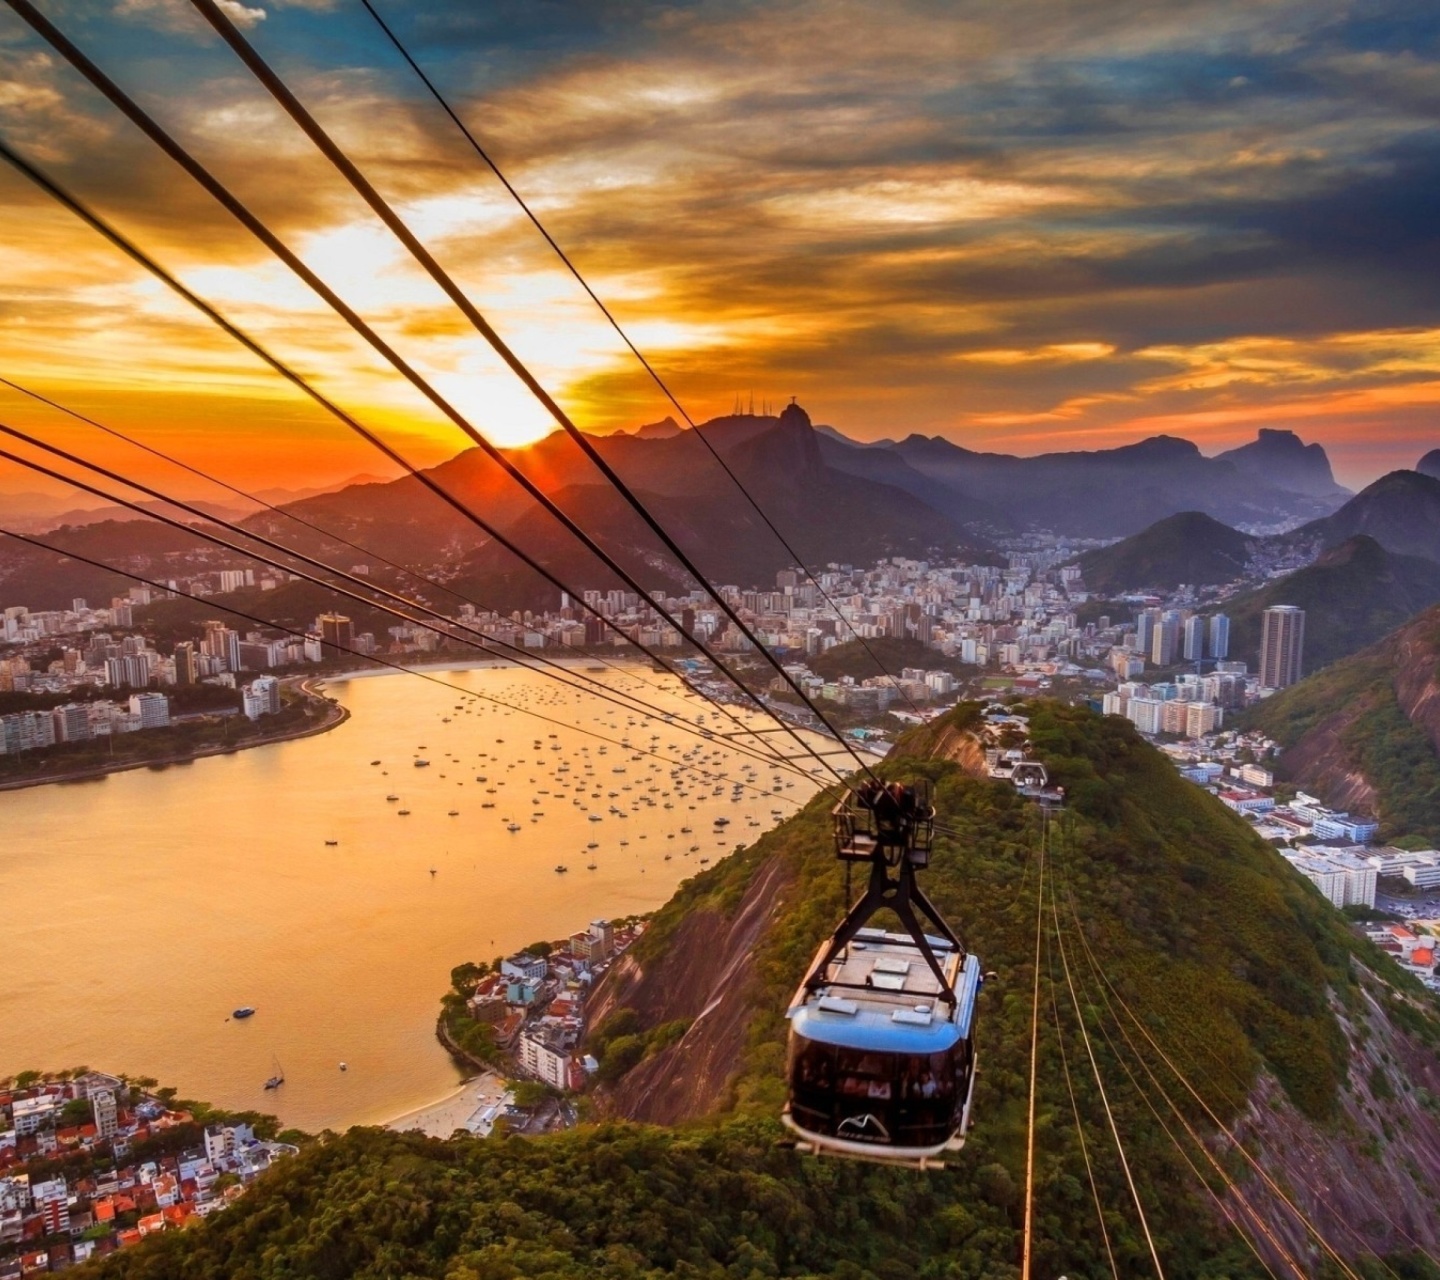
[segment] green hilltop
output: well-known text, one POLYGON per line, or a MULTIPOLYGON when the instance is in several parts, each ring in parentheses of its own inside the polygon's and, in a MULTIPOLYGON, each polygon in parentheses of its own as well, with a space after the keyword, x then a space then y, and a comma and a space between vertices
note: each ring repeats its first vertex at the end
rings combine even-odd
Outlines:
POLYGON ((1087 590, 1102 596, 1150 588, 1176 588, 1179 584, 1216 585, 1230 582, 1243 575, 1250 553, 1250 541, 1245 535, 1202 512, 1189 511, 1170 516, 1110 546, 1084 553, 1077 559, 1087 590))
MULTIPOLYGON (((813 951, 842 913, 843 871, 833 856, 825 795, 753 845, 684 884, 627 959, 692 1020, 682 1039, 629 1014, 638 1073, 665 1059, 678 1072, 694 1069, 712 998, 741 1016, 744 1036, 709 1091, 710 1107, 670 1128, 612 1118, 546 1139, 432 1140, 364 1128, 329 1137, 263 1178, 233 1207, 194 1231, 162 1235, 113 1256, 88 1272, 117 1280, 291 1280, 398 1277, 444 1280, 833 1277, 849 1280, 1009 1280, 1018 1274, 1026 1155, 1026 1116, 1042 827, 1039 812, 1007 786, 968 775, 949 755, 980 714, 972 703, 902 739, 885 770, 892 776, 932 780, 944 828, 925 887, 995 978, 982 993, 977 1034, 979 1073, 971 1138, 945 1172, 925 1174, 799 1156, 781 1143, 786 1004, 813 951), (742 973, 720 991, 675 989, 711 923, 727 926, 766 884, 763 925, 742 973)), ((1363 1017, 1366 1000, 1406 1013, 1415 1035, 1440 1043, 1432 1016, 1368 974, 1388 963, 1350 935, 1337 914, 1238 819, 1179 775, 1123 721, 1045 702, 1030 705, 1032 745, 1071 797, 1065 817, 1054 826, 1045 882, 1034 1236, 1036 1276, 1098 1277, 1110 1273, 1093 1198, 1098 1195, 1120 1275, 1150 1275, 1153 1269, 1082 1046, 1049 923, 1053 911, 1154 1243, 1172 1280, 1247 1280, 1267 1272, 1224 1222, 1186 1161, 1204 1161, 1171 1116, 1184 1157, 1127 1075, 1125 1042, 1104 1027, 1100 971, 1227 1123, 1243 1115, 1258 1083, 1275 1086, 1269 1108, 1317 1132, 1356 1126, 1346 1100, 1355 1092, 1343 1019, 1363 1017), (1092 1196, 1072 1109, 1072 1086, 1097 1184, 1092 1196)), ((1418 1256, 1391 1260, 1408 1277, 1440 1277, 1418 1256)), ((1214 1129, 1169 1079, 1187 1124, 1214 1129)), ((1401 1165, 1374 1124, 1372 1161, 1401 1165)), ((1243 1182, 1244 1166, 1231 1152, 1221 1163, 1243 1182)), ((1314 1256, 1312 1276, 1341 1275, 1314 1256)))

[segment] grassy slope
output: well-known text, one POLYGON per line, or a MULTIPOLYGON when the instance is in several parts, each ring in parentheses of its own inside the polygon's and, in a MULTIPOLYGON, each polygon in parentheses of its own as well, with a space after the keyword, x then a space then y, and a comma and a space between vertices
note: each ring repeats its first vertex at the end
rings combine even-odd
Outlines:
MULTIPOLYGON (((681 913, 704 901, 734 907, 763 858, 782 857, 796 867, 798 892, 755 954, 761 982, 749 1048, 722 1117, 670 1132, 617 1123, 540 1141, 431 1140, 356 1130, 292 1161, 202 1230, 158 1238, 103 1264, 104 1276, 264 1278, 407 1276, 486 1280, 514 1277, 831 1276, 862 1280, 1012 1277, 1018 1256, 1035 913, 1037 814, 1006 787, 965 777, 954 765, 912 757, 893 771, 932 777, 945 820, 960 836, 942 840, 927 888, 998 978, 981 996, 976 1128, 952 1170, 930 1177, 799 1158, 777 1146, 785 1004, 806 962, 841 910, 842 871, 831 857, 823 798, 745 853, 692 880, 658 916, 639 958, 659 964, 681 913)), ((1072 794, 1069 823, 1056 852, 1058 879, 1075 896, 1088 940, 1119 990, 1199 1081, 1225 1070, 1230 1085, 1209 1091, 1222 1114, 1233 1114, 1263 1059, 1310 1116, 1329 1116, 1344 1075, 1344 1049, 1323 994, 1332 984, 1346 996, 1349 938, 1325 904, 1232 816, 1183 780, 1123 722, 1047 705, 1035 708, 1034 740, 1072 794)), ((1237 1279, 1262 1274, 1244 1250, 1218 1230, 1205 1200, 1141 1101, 1123 1082, 1104 1042, 1095 1047, 1169 1276, 1237 1279)), ((1042 1035, 1036 1203, 1037 1273, 1094 1276, 1106 1270, 1053 1036, 1042 1035)), ((1118 1165, 1102 1131, 1098 1099, 1068 1022, 1066 1043, 1121 1274, 1141 1274, 1149 1264, 1118 1165)))

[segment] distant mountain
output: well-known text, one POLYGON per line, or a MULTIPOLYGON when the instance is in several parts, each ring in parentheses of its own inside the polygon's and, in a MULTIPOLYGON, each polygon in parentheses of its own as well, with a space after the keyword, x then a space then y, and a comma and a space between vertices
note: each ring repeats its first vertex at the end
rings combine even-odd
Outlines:
POLYGON ((325 485, 297 489, 275 488, 256 490, 253 495, 258 500, 275 505, 281 505, 328 493, 332 493, 351 486, 386 483, 388 478, 366 473, 362 473, 343 481, 325 485))
POLYGON ((1086 588, 1103 596, 1149 588, 1173 589, 1182 583, 1217 586, 1242 576, 1254 545, 1243 534, 1201 512, 1189 511, 1165 518, 1146 529, 1111 546, 1085 553, 1078 561, 1086 588))
POLYGON ((630 433, 633 437, 643 439, 663 439, 678 435, 682 429, 672 417, 668 416, 660 422, 645 424, 630 433))
POLYGON ((1335 486, 1318 493, 1316 476, 1330 471, 1322 448, 1263 437, 1229 458, 1206 458, 1192 442, 1162 435, 1114 449, 1021 457, 972 451, 942 438, 912 435, 896 443, 857 445, 836 434, 825 442, 831 465, 863 474, 882 465, 879 455, 892 454, 927 482, 942 485, 952 493, 950 513, 974 512, 973 525, 1003 528, 1037 526, 1072 535, 1098 537, 1128 536, 1181 511, 1199 511, 1227 524, 1270 524, 1328 514, 1348 492, 1335 486), (1272 475, 1264 464, 1267 458, 1283 460, 1272 475), (848 461, 837 457, 838 449, 849 449, 848 461))
POLYGON ((1429 559, 1395 554, 1367 535, 1356 535, 1322 553, 1313 564, 1229 601, 1225 609, 1231 620, 1230 656, 1255 664, 1258 659, 1262 610, 1273 605, 1292 604, 1305 609, 1304 671, 1315 672, 1366 647, 1427 607, 1440 601, 1440 565, 1429 559))
MULTIPOLYGON (((807 564, 870 563, 886 555, 953 554, 963 548, 984 555, 984 544, 947 515, 879 477, 866 478, 829 465, 805 410, 791 404, 777 417, 738 415, 712 420, 697 428, 807 564)), ((692 431, 592 437, 595 447, 712 582, 745 586, 768 585, 792 559, 692 431)), ((532 607, 553 601, 554 591, 411 476, 386 484, 366 485, 312 498, 286 508, 363 546, 384 548, 387 556, 412 565, 445 565, 461 574, 456 584, 497 607, 532 607)), ((680 587, 686 579, 650 531, 566 435, 555 433, 527 448, 507 451, 514 463, 648 588, 680 587)), ((576 587, 614 587, 611 576, 481 450, 471 449, 428 471, 431 479, 576 587)), ((262 512, 249 525, 297 541, 316 555, 357 555, 315 534, 301 534, 284 517, 262 512)))
MULTIPOLYGON (((83 598, 93 605, 108 607, 112 597, 126 594, 134 582, 122 573, 97 569, 73 559, 56 555, 9 539, 0 539, 0 596, 6 605, 21 605, 36 610, 68 608, 75 597, 83 598)), ((59 548, 160 581, 176 573, 176 558, 199 551, 203 544, 197 536, 151 521, 136 518, 60 528, 43 534, 45 541, 59 548)), ((238 556, 230 563, 244 564, 238 556)))
POLYGON ((1400 470, 1387 474, 1374 482, 1329 516, 1311 522, 1293 533, 1296 540, 1315 539, 1323 546, 1332 546, 1357 534, 1368 534, 1390 551, 1440 561, 1440 479, 1414 471, 1400 470))
POLYGON ((1350 493, 1335 482, 1325 450, 1317 443, 1305 445, 1293 431, 1262 428, 1253 442, 1216 455, 1214 461, 1230 462, 1242 473, 1271 487, 1323 497, 1346 496, 1350 493))
POLYGON ((1422 474, 1433 478, 1440 479, 1440 449, 1433 449, 1425 454, 1417 463, 1414 470, 1422 474))
POLYGON ((1440 607, 1432 607, 1368 648, 1313 675, 1271 697, 1248 713, 1246 723, 1274 737, 1283 747, 1279 773, 1338 807, 1377 814, 1382 821, 1384 838, 1413 835, 1440 842, 1440 694, 1435 673, 1440 669, 1440 607))

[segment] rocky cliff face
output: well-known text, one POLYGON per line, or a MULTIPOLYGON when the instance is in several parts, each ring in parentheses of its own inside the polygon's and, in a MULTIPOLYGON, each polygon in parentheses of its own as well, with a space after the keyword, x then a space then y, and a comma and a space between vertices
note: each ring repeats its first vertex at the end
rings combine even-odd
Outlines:
POLYGON ((691 1025, 679 1041, 645 1060, 600 1095, 606 1112, 641 1121, 671 1124, 710 1112, 725 1095, 725 1086, 738 1069, 753 1008, 754 971, 751 962, 757 941, 784 911, 794 878, 780 859, 772 857, 757 867, 732 915, 719 905, 704 905, 686 914, 662 953, 649 962, 628 954, 606 974, 590 1003, 590 1023, 593 1028, 619 1007, 634 1009, 651 1029, 683 1018, 691 1025))
MULTIPOLYGON (((1440 1192, 1433 1173, 1440 1168, 1440 1123, 1432 1100, 1440 1095, 1440 1062, 1433 1048, 1398 1028, 1395 1010, 1423 1008, 1423 998, 1396 994, 1387 983, 1366 969, 1355 1006, 1335 1009, 1352 1051, 1350 1078, 1335 1123, 1320 1127, 1295 1111, 1271 1077, 1260 1078, 1243 1117, 1231 1133, 1255 1153, 1269 1185, 1257 1173, 1246 1194, 1263 1214, 1272 1232, 1293 1255, 1319 1268, 1322 1256, 1279 1192, 1315 1223, 1343 1256, 1423 1249, 1432 1253, 1440 1243, 1440 1192)), ((1233 1211, 1244 1212, 1234 1193, 1227 1198, 1233 1211)))

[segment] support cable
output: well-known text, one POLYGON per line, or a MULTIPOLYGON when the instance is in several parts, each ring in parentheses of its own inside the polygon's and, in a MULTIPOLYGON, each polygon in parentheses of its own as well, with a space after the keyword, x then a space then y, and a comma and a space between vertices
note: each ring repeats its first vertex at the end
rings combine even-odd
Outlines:
POLYGON ((1034 1192, 1035 1128, 1039 1043, 1040 982, 1044 893, 1048 830, 1042 814, 1042 829, 1037 868, 1034 969, 1027 1125, 1024 1220, 1022 1242, 1021 1280, 1030 1280, 1032 1255, 1034 1192))
MULTIPOLYGON (((1220 1118, 1158 1043, 1099 966, 1084 937, 1077 909, 1072 899, 1069 905, 1082 945, 1101 984, 1101 993, 1109 1008, 1105 987, 1162 1061, 1232 1146, 1255 1171, 1272 1193, 1286 1206, 1342 1271, 1348 1280, 1362 1280, 1309 1219, 1249 1152, 1232 1131, 1220 1118)), ((1374 1252, 1367 1242, 1357 1235, 1367 1252, 1374 1252)))
POLYGON ((1055 992, 1054 953, 1049 951, 1049 988, 1052 1017, 1055 1027, 1062 1068, 1088 1182, 1091 1190, 1107 1258, 1114 1280, 1121 1280, 1105 1218, 1104 1209, 1089 1152, 1064 1042, 1064 1036, 1055 992))
POLYGON ((1066 984, 1088 1058, 1120 1162, 1142 1229, 1159 1280, 1165 1280, 1165 1275, 1124 1148, 1099 1068, 1089 1034, 1085 1025, 1077 992, 1062 939, 1059 948, 1066 984))
MULTIPOLYGON (((378 450, 557 589, 567 594, 604 626, 649 657, 659 667, 669 670, 663 660, 548 570, 540 562, 473 511, 429 473, 414 466, 394 448, 319 391, 305 379, 189 289, 142 250, 39 169, 0 140, 0 157, 64 206, 319 405, 378 450)), ((695 685, 688 686, 745 733, 753 733, 723 703, 695 685)), ((726 666, 696 644, 751 701, 760 701, 726 666)), ((761 709, 799 740, 788 725, 761 701, 761 709)), ((834 775, 839 773, 801 739, 801 745, 834 775)), ((677 627, 681 635, 695 643, 688 633, 677 627)), ((14 6, 25 0, 5 0, 14 6)))
MULTIPOLYGON (((452 635, 455 628, 476 637, 479 642, 508 651, 521 666, 538 671, 536 664, 554 670, 544 673, 571 687, 580 688, 577 680, 592 687, 597 696, 646 719, 663 719, 666 712, 623 690, 617 690, 580 672, 574 672, 554 660, 491 635, 463 621, 457 621, 417 599, 403 595, 307 555, 140 482, 0 422, 0 433, 7 435, 126 486, 195 517, 312 567, 319 573, 331 575, 351 585, 382 596, 443 625, 436 627, 411 614, 401 615, 442 637, 452 635)), ((84 485, 90 491, 145 515, 144 508, 84 485)), ((254 552, 223 540, 219 544, 246 556, 254 552)), ((687 724, 682 730, 707 741, 705 731, 687 724)), ((769 757, 739 747, 755 759, 781 767, 769 757)), ((366 600, 352 593, 352 598, 383 608, 379 601, 366 600)), ((192 526, 166 521, 196 533, 192 526)), ((266 561, 277 568, 287 569, 277 561, 266 561)), ((809 777, 797 766, 789 765, 793 770, 809 777)), ((16 455, 0 452, 0 456, 14 459, 16 455)), ((323 583, 325 579, 310 577, 311 582, 323 583)))
MULTIPOLYGON (((712 781, 734 782, 728 775, 675 761, 667 756, 579 726, 572 721, 562 720, 464 687, 408 666, 338 644, 332 646, 350 655, 430 682, 464 697, 489 703, 530 716, 551 725, 578 732, 607 744, 660 760, 674 768, 680 768, 712 781)), ((304 639, 305 632, 216 601, 212 598, 182 591, 161 582, 10 529, 0 528, 0 534, 44 551, 125 577, 163 593, 194 601, 270 629, 304 639)), ((790 797, 782 797, 802 809, 805 804, 790 797)), ((742 782, 747 789, 765 791, 742 782)))
MULTIPOLYGON (((712 651, 692 635, 611 556, 498 449, 283 242, 263 222, 41 13, 29 0, 6 0, 7 4, 110 101, 318 295, 345 322, 599 560, 636 593, 648 599, 651 608, 710 659, 752 703, 788 731, 801 750, 815 754, 809 744, 712 651)), ((754 638, 731 608, 712 591, 712 597, 786 680, 794 683, 769 651, 754 638)), ((212 6, 212 23, 223 36, 227 30, 249 48, 220 11, 212 6)), ((527 386, 540 387, 522 363, 505 347, 512 368, 523 370, 527 386)), ((844 775, 822 758, 815 758, 844 785, 844 775)), ((848 746, 822 714, 814 712, 833 736, 848 746)), ((852 748, 851 755, 868 771, 868 766, 852 748)), ((694 572, 688 561, 682 561, 687 571, 694 572)), ((399 457, 387 448, 387 456, 399 457)))
POLYGON ((467 125, 370 0, 360 0, 366 11, 478 156, 483 161, 593 303, 668 402, 680 416, 788 554, 808 578, 837 619, 851 632, 881 673, 887 677, 904 698, 912 712, 919 715, 919 707, 883 663, 854 623, 850 620, 717 449, 700 428, 646 356, 638 348, 605 302, 600 298, 573 261, 467 125))
MULTIPOLYGON (((192 4, 387 227, 478 332, 698 585, 707 591, 723 613, 834 738, 846 742, 792 676, 746 624, 594 446, 405 223, 243 35, 214 0, 191 0, 192 4)), ((451 418, 472 440, 489 454, 599 556, 604 553, 472 426, 457 414, 451 418)), ((859 752, 851 751, 856 764, 879 781, 859 752)), ((26 0, 7 0, 12 6, 34 7, 26 0)))
MULTIPOLYGON (((0 449, 0 457, 118 505, 165 524, 175 529, 250 558, 282 572, 289 573, 341 596, 371 608, 378 609, 408 623, 421 626, 440 635, 448 635, 432 624, 408 614, 397 608, 372 599, 317 575, 302 571, 250 549, 230 542, 214 534, 156 512, 148 511, 137 503, 4 449, 0 449)), ((615 698, 578 685, 551 672, 532 667, 522 661, 521 666, 615 705, 628 712, 634 712, 635 708, 615 698)), ((734 750, 767 764, 774 764, 770 758, 756 755, 741 746, 732 746, 734 750)))
MULTIPOLYGON (((1291 1269, 1295 1280, 1306 1280, 1306 1272, 1272 1230, 1194 1129, 1137 1052, 1135 1056, 1159 1094, 1202 1155, 1254 1225, 1291 1269)), ((1214 1201, 1225 1218, 1274 1280, 1274 1272, 1230 1206, 1216 1193, 1167 1123, 1124 1058, 1102 1022, 1096 1022, 1115 1061, 1125 1074, 1137 1096, 1144 1102, 1180 1157, 1191 1170, 1199 1184, 1214 1201)), ((1064 941, 1059 932, 1060 922, 1052 885, 1052 909, 1055 913, 1055 928, 1063 956, 1064 941)), ((1136 1049, 1125 1037, 1133 1054, 1136 1049)))

